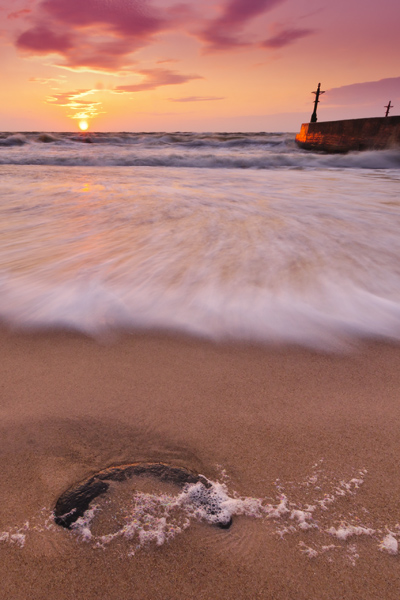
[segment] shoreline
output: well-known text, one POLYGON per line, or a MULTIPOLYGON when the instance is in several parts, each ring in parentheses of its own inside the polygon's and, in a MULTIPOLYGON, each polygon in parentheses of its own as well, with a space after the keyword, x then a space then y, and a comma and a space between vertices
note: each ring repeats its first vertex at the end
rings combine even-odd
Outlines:
POLYGON ((23 333, 0 331, 0 359, 2 367, 1 434, 0 443, 3 472, 0 500, 2 507, 0 532, 31 522, 25 546, 0 542, 1 574, 6 592, 16 600, 28 597, 40 600, 51 588, 53 597, 68 598, 74 593, 83 598, 179 598, 207 598, 319 599, 396 599, 400 576, 398 557, 379 551, 379 542, 387 529, 400 536, 396 526, 400 520, 398 462, 400 451, 400 345, 377 342, 360 343, 354 352, 330 354, 286 346, 270 347, 237 343, 222 344, 186 337, 156 333, 137 333, 120 337, 112 343, 99 343, 79 334, 68 332, 23 333), (140 550, 128 559, 126 542, 100 550, 77 540, 67 531, 35 531, 32 524, 43 507, 50 511, 59 495, 70 485, 107 466, 142 460, 161 460, 196 471, 215 481, 226 472, 228 488, 239 495, 275 503, 280 492, 298 509, 344 489, 325 510, 314 509, 316 528, 302 531, 294 519, 257 519, 238 515, 229 532, 217 532, 197 523, 167 543, 140 550), (373 529, 375 533, 340 539, 327 533, 330 527, 339 528, 341 522, 373 529), (348 491, 341 483, 359 478, 364 482, 348 491), (279 536, 280 527, 296 525, 295 531, 279 536), (311 559, 304 548, 316 549, 318 555, 311 559), (321 551, 331 543, 336 549, 321 551))

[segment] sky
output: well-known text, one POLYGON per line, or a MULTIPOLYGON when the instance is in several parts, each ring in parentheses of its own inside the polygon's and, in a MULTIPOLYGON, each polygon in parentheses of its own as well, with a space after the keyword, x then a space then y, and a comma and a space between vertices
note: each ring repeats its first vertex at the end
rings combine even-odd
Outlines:
POLYGON ((391 99, 393 115, 400 115, 400 0, 216 0, 0 0, 0 59, 2 84, 0 88, 0 131, 74 131, 85 122, 91 131, 298 131, 301 123, 309 121, 313 106, 313 93, 320 81, 323 92, 318 109, 319 121, 385 115, 385 107, 391 99))

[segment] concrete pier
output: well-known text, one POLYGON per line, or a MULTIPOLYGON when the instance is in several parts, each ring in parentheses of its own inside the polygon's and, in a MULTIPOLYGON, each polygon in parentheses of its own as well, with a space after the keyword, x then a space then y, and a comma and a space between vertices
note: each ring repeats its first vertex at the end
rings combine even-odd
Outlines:
POLYGON ((385 149, 395 147, 400 147, 400 115, 390 117, 383 117, 345 120, 321 122, 313 122, 302 124, 300 133, 296 135, 296 141, 299 146, 305 149, 335 153, 373 149, 385 149))

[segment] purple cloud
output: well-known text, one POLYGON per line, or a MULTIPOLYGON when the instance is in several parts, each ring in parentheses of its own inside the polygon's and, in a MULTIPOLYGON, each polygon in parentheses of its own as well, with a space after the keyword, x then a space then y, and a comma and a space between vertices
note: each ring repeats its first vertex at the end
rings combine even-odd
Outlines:
POLYGON ((16 42, 17 47, 23 50, 28 50, 36 54, 65 53, 73 47, 72 36, 68 33, 56 34, 45 25, 38 25, 21 34, 18 38, 16 42))
POLYGON ((43 12, 61 23, 80 28, 92 25, 101 25, 119 35, 137 36, 144 38, 157 32, 163 28, 164 20, 144 8, 144 4, 137 0, 112 0, 112 3, 108 0, 42 0, 40 7, 43 12))
POLYGON ((163 17, 151 10, 148 4, 144 5, 140 0, 68 0, 42 0, 37 6, 31 17, 31 27, 17 37, 16 45, 19 49, 35 54, 58 53, 62 58, 58 66, 76 70, 126 71, 131 69, 133 63, 128 57, 135 51, 151 42, 154 36, 172 26, 167 16, 163 17))
MULTIPOLYGON (((25 52, 35 55, 58 54, 59 58, 52 64, 71 70, 81 71, 86 70, 126 74, 134 72, 132 54, 138 50, 152 43, 157 35, 172 29, 188 31, 196 22, 198 26, 196 35, 205 45, 209 51, 226 50, 248 46, 261 46, 256 41, 247 39, 244 35, 246 25, 253 19, 262 16, 285 0, 213 0, 220 15, 208 20, 204 14, 199 14, 200 9, 181 2, 167 7, 153 7, 150 0, 65 0, 38 0, 36 4, 10 14, 10 18, 28 17, 29 27, 17 36, 16 46, 25 52)), ((309 29, 287 28, 261 43, 265 48, 279 48, 312 33, 309 29)))

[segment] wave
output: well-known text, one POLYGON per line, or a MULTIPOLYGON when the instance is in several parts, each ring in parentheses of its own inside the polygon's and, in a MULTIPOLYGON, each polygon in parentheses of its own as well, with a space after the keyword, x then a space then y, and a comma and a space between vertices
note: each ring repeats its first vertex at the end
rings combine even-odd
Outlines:
POLYGON ((3 276, 1 292, 0 318, 5 326, 23 330, 75 330, 95 338, 103 339, 123 331, 160 331, 179 332, 206 339, 222 341, 239 340, 270 344, 293 344, 323 350, 340 351, 362 339, 382 339, 400 342, 400 301, 369 292, 357 286, 338 286, 326 281, 324 289, 313 295, 309 289, 307 296, 293 291, 275 293, 250 289, 240 292, 225 292, 205 286, 194 296, 186 297, 187 289, 162 289, 150 284, 136 287, 112 287, 100 282, 89 282, 85 285, 80 279, 49 287, 32 280, 7 282, 3 276))
POLYGON ((0 147, 3 146, 7 147, 14 146, 21 146, 29 142, 28 138, 25 135, 21 134, 13 134, 9 135, 4 135, 0 136, 0 147))
POLYGON ((109 150, 102 153, 73 153, 43 154, 37 153, 0 155, 0 165, 82 166, 135 167, 154 167, 216 169, 278 169, 282 168, 297 169, 373 169, 377 170, 394 169, 400 169, 400 152, 393 150, 350 153, 346 155, 303 154, 299 152, 271 152, 255 155, 237 155, 227 154, 223 155, 213 152, 192 154, 177 152, 160 153, 128 152, 118 154, 113 150, 109 150))
POLYGON ((283 133, 203 133, 181 132, 172 133, 160 132, 149 133, 145 132, 131 133, 90 133, 86 132, 82 133, 27 132, 13 133, 2 132, 0 136, 0 142, 4 145, 12 145, 13 138, 21 138, 24 143, 46 143, 50 142, 108 144, 133 145, 137 144, 160 145, 167 144, 189 146, 218 146, 222 145, 231 146, 265 145, 274 145, 282 143, 293 138, 295 134, 283 133))

